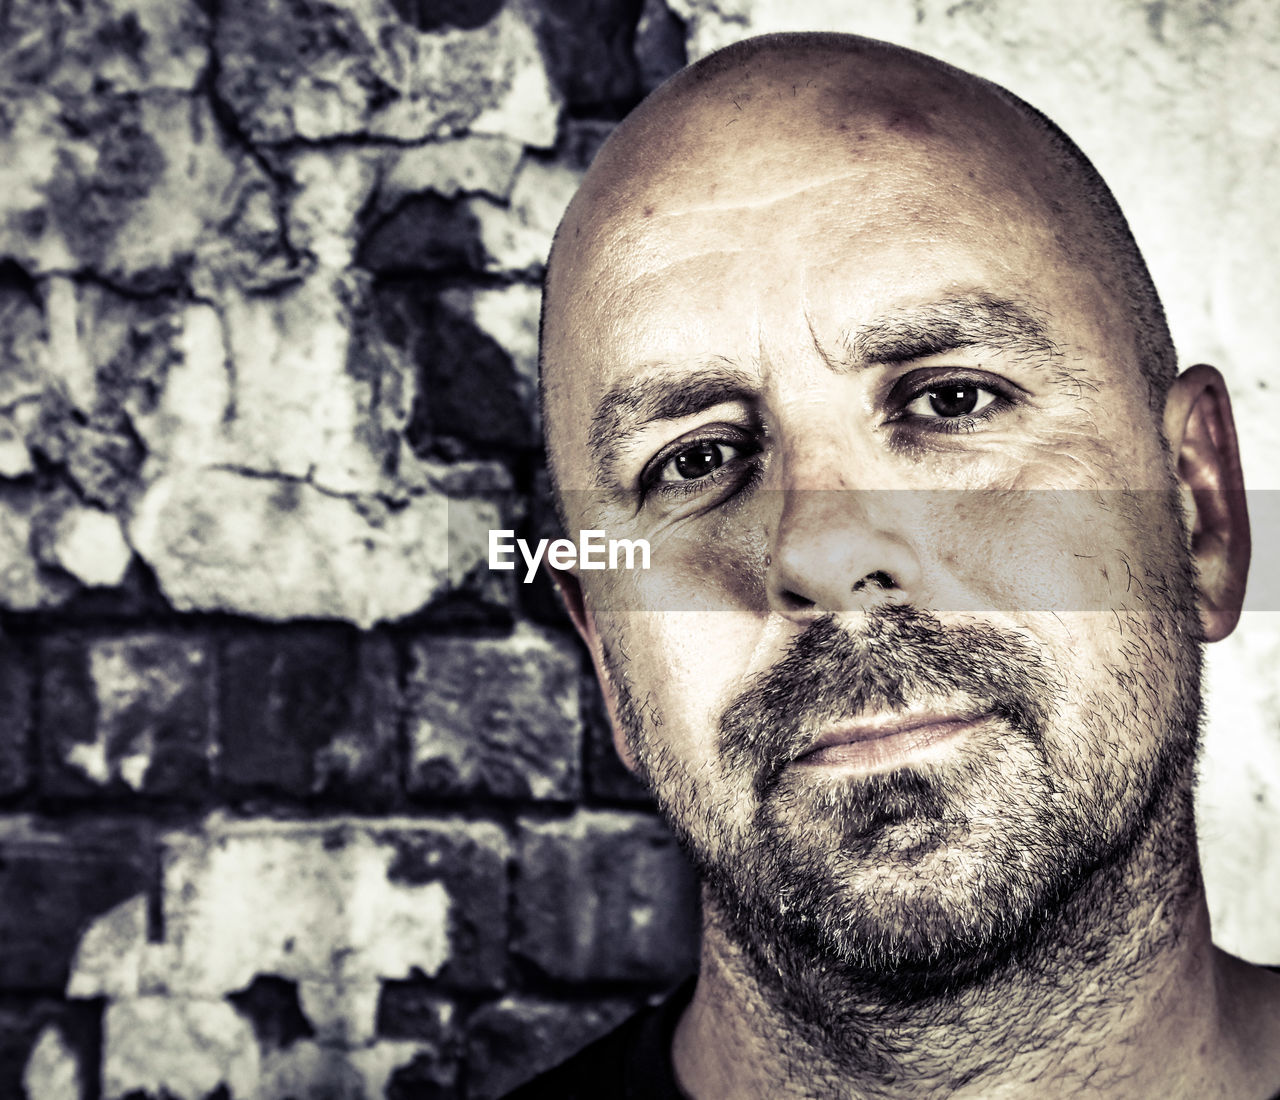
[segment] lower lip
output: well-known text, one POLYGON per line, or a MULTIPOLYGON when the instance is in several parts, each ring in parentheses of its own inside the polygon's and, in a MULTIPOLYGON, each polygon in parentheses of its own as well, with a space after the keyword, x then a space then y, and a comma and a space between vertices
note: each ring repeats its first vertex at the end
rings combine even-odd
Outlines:
POLYGON ((947 745, 978 725, 983 719, 956 719, 888 731, 882 735, 863 737, 856 740, 829 745, 806 754, 795 761, 797 765, 809 767, 839 767, 865 771, 888 770, 933 755, 932 751, 947 745))

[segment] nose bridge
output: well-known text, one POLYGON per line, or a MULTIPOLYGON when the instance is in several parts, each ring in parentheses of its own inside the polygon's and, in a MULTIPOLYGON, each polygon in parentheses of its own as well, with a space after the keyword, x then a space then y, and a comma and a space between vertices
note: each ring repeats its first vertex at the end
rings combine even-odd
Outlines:
POLYGON ((860 445, 851 433, 829 432, 808 435, 803 446, 789 448, 784 457, 784 475, 778 493, 777 521, 770 542, 768 573, 768 598, 771 608, 796 620, 808 620, 829 613, 855 612, 918 599, 923 570, 913 534, 917 504, 909 488, 886 483, 874 446, 860 445))

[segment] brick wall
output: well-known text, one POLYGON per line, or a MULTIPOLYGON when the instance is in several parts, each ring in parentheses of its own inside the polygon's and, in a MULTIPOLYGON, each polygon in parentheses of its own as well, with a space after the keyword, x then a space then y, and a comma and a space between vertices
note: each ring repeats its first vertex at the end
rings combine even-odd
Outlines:
MULTIPOLYGON (((550 235, 584 167, 617 118, 688 57, 753 31, 806 25, 864 31, 930 50, 1009 84, 1065 123, 1113 182, 1151 259, 1185 353, 1216 357, 1240 392, 1247 461, 1255 476, 1278 467, 1268 347, 1273 349, 1278 149, 1266 103, 1280 102, 1280 77, 1265 59, 1280 37, 1280 14, 1265 0, 1110 5, 1087 20, 1056 4, 873 0, 860 4, 614 0, 15 0, 0 7, 0 1098, 490 1097, 675 982, 693 965, 695 893, 686 868, 613 752, 590 670, 545 581, 526 586, 483 568, 484 532, 494 525, 541 533, 551 525, 534 398, 538 288, 550 235)), ((1280 961, 1280 908, 1256 886, 1280 871, 1275 629, 1249 622, 1217 672, 1229 719, 1211 729, 1206 839, 1216 918, 1236 944, 1280 961)))
POLYGON ((690 971, 695 941, 693 882, 642 793, 613 759, 590 671, 550 591, 477 568, 487 528, 548 523, 534 395, 538 288, 551 233, 588 160, 615 120, 685 60, 682 23, 659 2, 513 3, 101 0, 80 4, 25 0, 0 11, 0 434, 0 1097, 493 1097, 690 971))

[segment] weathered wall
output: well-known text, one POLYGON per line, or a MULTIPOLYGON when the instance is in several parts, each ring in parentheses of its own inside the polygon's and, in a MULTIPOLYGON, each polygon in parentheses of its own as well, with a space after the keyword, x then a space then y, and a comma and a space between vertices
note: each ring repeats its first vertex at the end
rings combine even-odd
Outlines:
MULTIPOLYGON (((533 398, 538 286, 550 234, 582 170, 616 118, 688 57, 756 31, 800 27, 856 30, 926 49, 1005 83, 1062 122, 1111 179, 1149 255, 1186 359, 1217 360, 1238 392, 1248 471, 1256 484, 1276 475, 1277 216, 1280 11, 1266 0, 1096 3, 723 0, 111 0, 16 0, 0 6, 0 880, 0 1097, 235 1096, 489 1097, 687 970, 693 943, 691 881, 637 789, 613 759, 589 671, 546 585, 519 586, 479 565, 490 525, 541 531, 549 522, 533 398)), ((1279 961, 1280 745, 1276 626, 1258 611, 1215 662, 1204 828, 1215 915, 1227 942, 1279 961)))

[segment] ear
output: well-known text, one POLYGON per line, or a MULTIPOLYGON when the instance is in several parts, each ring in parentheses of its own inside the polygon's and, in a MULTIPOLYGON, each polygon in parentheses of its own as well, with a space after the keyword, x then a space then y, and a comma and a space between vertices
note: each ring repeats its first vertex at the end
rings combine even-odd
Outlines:
POLYGON ((615 748, 625 767, 634 774, 639 774, 638 767, 627 743, 623 727, 618 717, 617 698, 609 668, 603 658, 603 646, 577 574, 569 570, 551 568, 551 576, 569 616, 589 652, 610 720, 615 748))
POLYGON ((1174 380, 1165 407, 1164 428, 1173 456, 1179 485, 1189 493, 1193 505, 1190 526, 1191 550, 1199 575, 1199 610, 1205 641, 1216 641, 1228 635, 1237 624, 1243 602, 1251 549, 1250 531, 1235 426, 1224 379, 1215 368, 1201 364, 1192 367, 1174 380))

